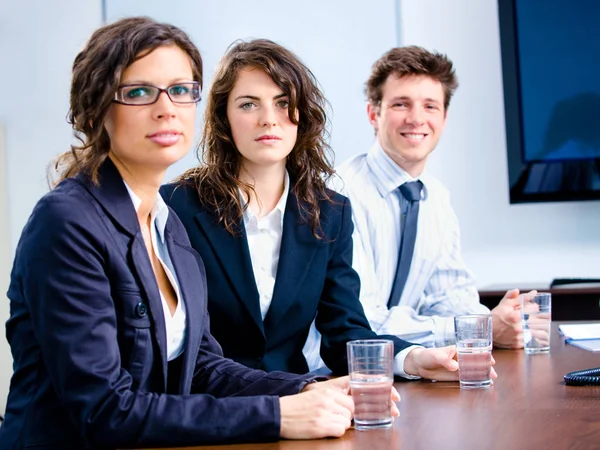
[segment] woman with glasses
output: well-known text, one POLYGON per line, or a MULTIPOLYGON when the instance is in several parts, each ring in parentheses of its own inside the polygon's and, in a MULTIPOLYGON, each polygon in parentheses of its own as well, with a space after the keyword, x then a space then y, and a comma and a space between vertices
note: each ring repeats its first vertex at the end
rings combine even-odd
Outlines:
MULTIPOLYGON (((321 354, 326 365, 336 374, 347 373, 346 343, 352 339, 378 338, 370 328, 359 300, 359 279, 352 267, 352 222, 350 205, 346 198, 326 188, 325 181, 333 172, 327 156, 325 100, 312 73, 292 52, 267 39, 234 44, 218 65, 208 97, 202 145, 204 163, 182 175, 177 182, 161 188, 164 199, 176 212, 185 226, 193 246, 200 254, 205 264, 208 286, 208 307, 211 318, 211 331, 223 349, 225 356, 253 368, 304 373, 309 369, 303 350, 313 319, 322 335, 321 354)), ((395 373, 404 377, 419 376, 444 380, 457 380, 455 348, 424 349, 392 336, 385 336, 395 341, 395 373)))
POLYGON ((1 449, 42 448, 46 449, 181 446, 232 441, 250 441, 341 436, 349 426, 354 405, 347 393, 348 378, 316 383, 313 378, 280 372, 271 374, 249 368, 222 357, 221 349, 209 332, 204 265, 191 246, 182 225, 157 194, 167 168, 184 156, 192 143, 196 110, 202 85, 202 61, 197 49, 180 29, 145 18, 128 18, 97 30, 74 61, 69 119, 81 143, 57 159, 58 184, 38 202, 22 233, 16 253, 9 291, 11 314, 5 329, 15 362, 5 418, 0 429, 1 449))

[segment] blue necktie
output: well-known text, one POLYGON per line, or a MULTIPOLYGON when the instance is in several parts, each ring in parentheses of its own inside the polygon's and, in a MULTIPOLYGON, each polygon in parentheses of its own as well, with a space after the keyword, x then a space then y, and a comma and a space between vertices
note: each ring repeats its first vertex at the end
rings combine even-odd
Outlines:
POLYGON ((407 203, 406 213, 403 225, 402 226, 399 256, 394 283, 388 302, 388 308, 398 305, 404 289, 408 275, 414 250, 417 231, 417 227, 419 207, 423 185, 421 181, 417 181, 409 182, 402 184, 399 188, 407 203))

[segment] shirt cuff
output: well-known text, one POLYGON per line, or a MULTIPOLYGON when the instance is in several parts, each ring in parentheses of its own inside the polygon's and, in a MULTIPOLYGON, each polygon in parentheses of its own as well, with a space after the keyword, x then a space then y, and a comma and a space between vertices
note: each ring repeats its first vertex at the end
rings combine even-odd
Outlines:
POLYGON ((443 347, 455 344, 454 317, 449 317, 433 316, 432 318, 434 322, 434 347, 443 347))
POLYGON ((404 363, 407 356, 413 349, 418 348, 424 348, 416 345, 412 345, 398 353, 395 358, 394 363, 394 374, 407 379, 413 380, 420 379, 420 376, 411 375, 407 374, 404 370, 404 363))

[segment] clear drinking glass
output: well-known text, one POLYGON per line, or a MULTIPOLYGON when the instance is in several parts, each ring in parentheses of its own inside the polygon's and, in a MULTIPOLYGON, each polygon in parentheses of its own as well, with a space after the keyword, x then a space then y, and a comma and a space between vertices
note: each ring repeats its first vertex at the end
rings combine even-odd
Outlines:
POLYGON ((526 354, 550 353, 551 307, 551 293, 539 293, 532 298, 525 295, 520 295, 521 309, 521 313, 523 329, 524 349, 526 354))
POLYGON ((393 382, 393 369, 394 349, 392 340, 372 339, 374 340, 359 340, 347 342, 347 352, 351 391, 355 405, 354 426, 356 430, 364 430, 389 427, 392 423, 391 408, 391 389, 393 382))
POLYGON ((456 342, 458 357, 460 389, 490 388, 492 382, 491 377, 492 328, 492 317, 488 314, 470 315, 457 316, 454 318, 456 342))

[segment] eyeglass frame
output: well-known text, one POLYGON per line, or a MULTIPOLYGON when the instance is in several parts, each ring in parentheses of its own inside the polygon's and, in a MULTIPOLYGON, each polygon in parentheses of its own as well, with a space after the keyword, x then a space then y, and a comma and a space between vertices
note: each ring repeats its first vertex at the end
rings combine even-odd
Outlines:
MULTIPOLYGON (((139 83, 123 84, 118 86, 112 101, 115 103, 128 106, 145 106, 155 104, 159 99, 161 94, 164 92, 173 104, 194 104, 201 101, 201 97, 199 93, 197 100, 182 102, 173 100, 168 91, 172 87, 180 85, 186 85, 193 84, 200 93, 200 84, 198 81, 187 81, 185 82, 174 83, 164 88, 161 88, 155 85, 147 83, 139 83), (158 93, 154 101, 147 103, 126 103, 120 100, 119 97, 120 90, 127 87, 137 87, 135 86, 144 87, 151 87, 157 89, 158 93)), ((120 98, 123 98, 122 94, 120 98)))

